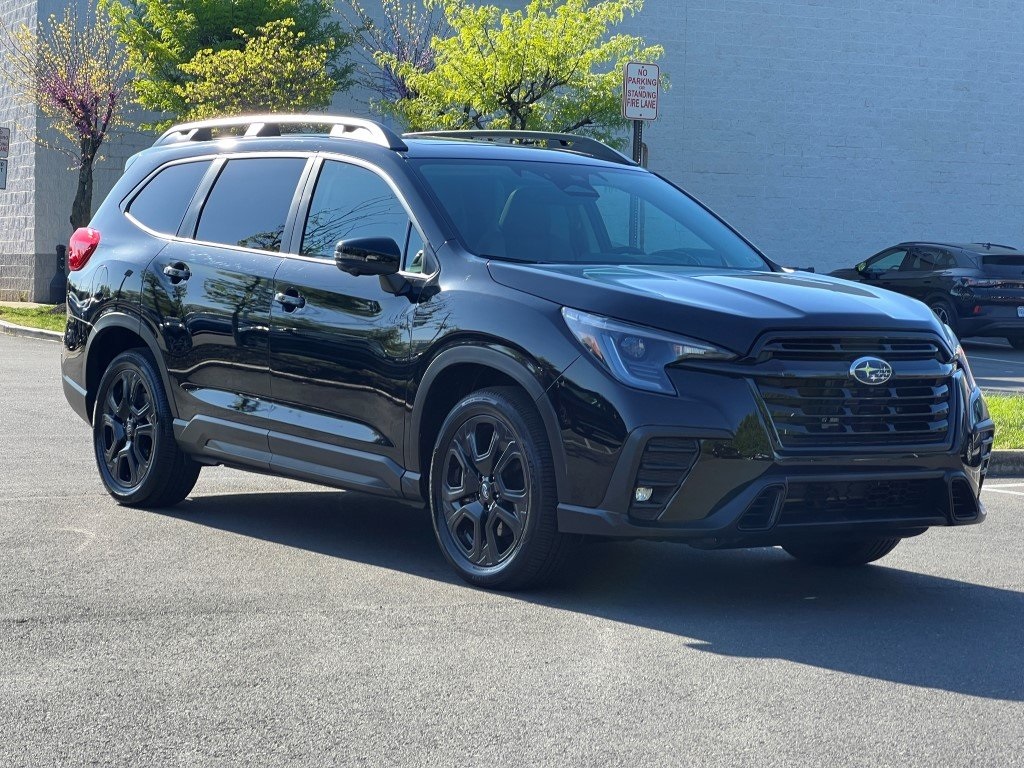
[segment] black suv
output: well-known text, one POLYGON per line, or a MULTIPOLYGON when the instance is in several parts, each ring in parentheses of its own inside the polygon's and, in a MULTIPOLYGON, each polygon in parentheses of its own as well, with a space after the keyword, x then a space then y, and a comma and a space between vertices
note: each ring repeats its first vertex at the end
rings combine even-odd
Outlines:
POLYGON ((73 408, 92 425, 99 476, 116 501, 129 506, 160 507, 183 501, 204 465, 226 464, 429 505, 441 551, 462 577, 476 585, 511 588, 541 582, 577 534, 681 540, 705 549, 780 545, 797 558, 824 564, 865 564, 929 527, 979 523, 985 515, 978 498, 992 441, 993 425, 955 336, 922 304, 882 289, 780 268, 691 196, 597 141, 558 133, 477 132, 398 135, 371 121, 320 116, 265 116, 178 125, 133 159, 89 227, 73 234, 69 255, 69 312, 63 357, 63 387, 73 408))
POLYGON ((869 283, 914 297, 924 302, 959 336, 1004 336, 1015 349, 1024 349, 1024 252, 1011 247, 988 243, 954 244, 927 242, 904 242, 880 252, 850 269, 833 271, 832 276, 869 283))

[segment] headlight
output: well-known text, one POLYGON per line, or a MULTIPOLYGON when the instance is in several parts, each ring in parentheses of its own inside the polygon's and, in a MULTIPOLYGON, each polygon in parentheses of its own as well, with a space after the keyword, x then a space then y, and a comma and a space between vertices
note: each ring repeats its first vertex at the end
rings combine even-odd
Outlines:
POLYGON ((675 390, 665 371, 667 365, 689 359, 714 360, 730 360, 736 357, 734 353, 699 340, 667 333, 659 330, 634 325, 568 308, 562 308, 562 315, 568 327, 581 344, 599 361, 604 364, 616 379, 629 386, 660 393, 675 394, 675 390))
POLYGON ((956 335, 948 324, 942 324, 943 330, 950 344, 954 350, 954 366, 964 372, 965 379, 969 387, 973 390, 977 385, 967 357, 956 335))

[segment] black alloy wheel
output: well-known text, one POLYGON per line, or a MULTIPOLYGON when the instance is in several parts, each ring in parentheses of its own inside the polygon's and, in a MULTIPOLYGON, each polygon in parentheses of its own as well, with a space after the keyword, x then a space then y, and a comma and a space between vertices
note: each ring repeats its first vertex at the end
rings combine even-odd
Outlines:
POLYGON ((495 388, 472 393, 455 406, 442 426, 432 458, 430 482, 431 506, 435 531, 443 553, 462 578, 477 586, 512 589, 535 585, 547 578, 562 558, 566 538, 557 533, 555 506, 557 502, 551 453, 540 417, 529 398, 515 388, 495 388))
POLYGON ((114 359, 102 377, 98 390, 93 422, 94 450, 101 478, 108 492, 122 505, 159 507, 173 505, 184 499, 193 488, 201 467, 180 451, 173 437, 171 412, 151 355, 144 350, 128 350, 114 359))
POLYGON ((100 417, 102 421, 100 435, 102 458, 112 479, 125 491, 135 488, 147 477, 154 457, 154 440, 158 427, 152 393, 147 386, 141 373, 135 367, 123 367, 110 379, 100 417))
POLYGON ((1024 335, 1020 336, 1012 336, 1007 339, 1011 346, 1015 349, 1020 350, 1024 350, 1024 335))

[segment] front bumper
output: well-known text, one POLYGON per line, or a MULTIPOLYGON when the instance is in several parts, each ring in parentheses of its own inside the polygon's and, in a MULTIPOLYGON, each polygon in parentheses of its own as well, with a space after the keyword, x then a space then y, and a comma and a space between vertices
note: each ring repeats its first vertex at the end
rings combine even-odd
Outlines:
POLYGON ((781 444, 751 381, 702 369, 674 372, 678 398, 603 388, 585 359, 568 370, 551 394, 559 413, 576 413, 576 419, 563 419, 563 437, 567 449, 571 482, 558 507, 558 527, 563 532, 617 537, 680 540, 702 547, 772 546, 806 538, 837 537, 914 536, 933 526, 958 526, 983 522, 986 513, 979 499, 995 430, 980 392, 962 371, 947 372, 950 389, 948 433, 941 443, 906 447, 887 445, 800 450, 781 444), (654 488, 651 504, 639 503, 633 495, 639 485, 654 488), (616 400, 604 402, 595 395, 603 390, 616 400))

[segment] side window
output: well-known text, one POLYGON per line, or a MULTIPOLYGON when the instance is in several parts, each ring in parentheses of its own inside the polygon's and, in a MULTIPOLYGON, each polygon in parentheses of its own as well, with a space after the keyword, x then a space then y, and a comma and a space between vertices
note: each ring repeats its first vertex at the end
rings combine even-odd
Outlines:
POLYGON ((211 164, 210 160, 175 164, 166 167, 147 183, 143 190, 131 201, 128 212, 131 216, 145 226, 157 232, 170 235, 176 234, 191 201, 201 181, 211 164))
POLYGON ((332 259, 337 242, 342 240, 364 237, 390 237, 403 249, 406 244, 406 236, 410 221, 405 209, 386 182, 376 174, 362 167, 336 161, 326 161, 323 165, 317 181, 303 235, 301 251, 302 255, 332 259))
POLYGON ((297 183, 306 163, 302 158, 259 158, 230 159, 219 175, 203 207, 196 233, 197 240, 269 251, 280 251, 282 244, 281 240, 297 183))
POLYGON ((866 261, 866 268, 872 272, 885 272, 900 269, 907 254, 906 250, 901 249, 881 254, 866 261))

